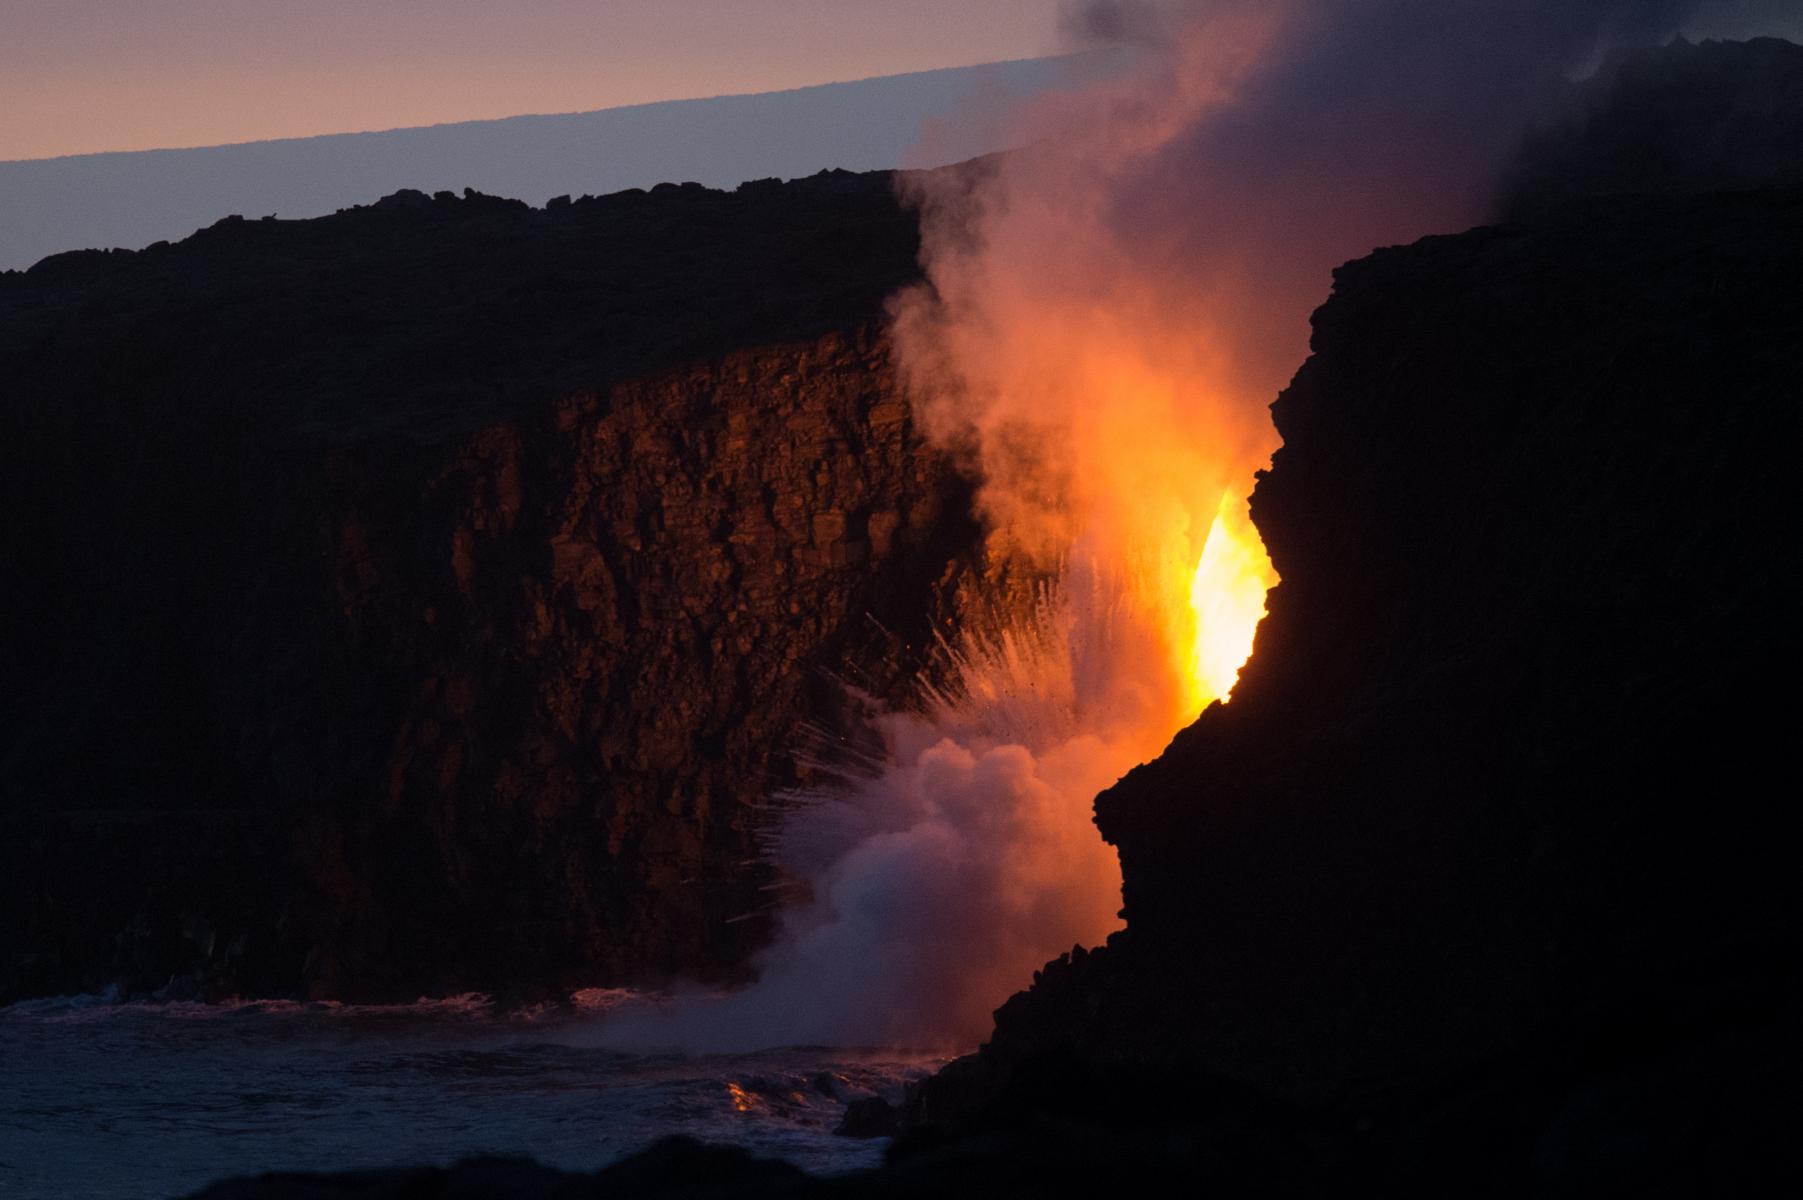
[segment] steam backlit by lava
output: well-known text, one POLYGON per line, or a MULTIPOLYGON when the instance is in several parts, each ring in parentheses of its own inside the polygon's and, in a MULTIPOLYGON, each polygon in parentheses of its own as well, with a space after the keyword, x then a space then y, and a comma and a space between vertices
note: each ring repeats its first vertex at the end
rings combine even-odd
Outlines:
POLYGON ((927 437, 960 456, 976 479, 991 561, 1046 580, 1035 603, 1014 608, 999 628, 967 628, 948 649, 953 678, 925 711, 882 717, 883 760, 836 789, 794 799, 773 851, 808 886, 809 902, 785 910, 780 938, 759 960, 760 983, 722 1002, 616 1027, 615 1037, 723 1050, 786 1043, 880 1044, 969 1049, 989 1030, 992 1010, 1072 942, 1096 944, 1118 927, 1119 863, 1091 823, 1094 794, 1157 753, 1210 703, 1230 698, 1277 575, 1246 509, 1255 476, 1279 447, 1267 407, 1307 352, 1308 315, 1327 293, 1334 265, 1383 245, 1478 222, 1518 133, 1573 64, 1594 58, 1601 38, 1654 30, 1684 5, 1478 0, 1217 0, 1140 7, 1160 18, 1133 24, 1164 39, 1128 75, 1022 115, 1024 149, 957 169, 905 176, 903 192, 921 210, 925 282, 892 302, 896 359, 927 437))

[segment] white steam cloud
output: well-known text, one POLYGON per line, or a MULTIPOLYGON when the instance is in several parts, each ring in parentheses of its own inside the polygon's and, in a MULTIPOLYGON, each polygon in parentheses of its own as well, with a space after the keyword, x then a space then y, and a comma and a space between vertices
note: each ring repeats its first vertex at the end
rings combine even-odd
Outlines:
POLYGON ((1265 407, 1305 355, 1309 313, 1325 297, 1334 265, 1379 246, 1484 220, 1499 176, 1525 125, 1543 112, 1570 69, 1612 45, 1662 37, 1702 6, 1654 0, 1345 0, 1072 5, 1066 24, 1079 39, 1151 44, 1134 72, 1021 114, 1023 150, 961 170, 912 176, 906 186, 923 211, 925 284, 895 302, 897 357, 928 434, 961 453, 977 475, 994 558, 1024 561, 1059 580, 1039 609, 985 643, 961 643, 962 685, 931 713, 883 718, 886 761, 839 792, 797 802, 775 850, 813 896, 788 912, 756 985, 729 997, 615 1019, 605 1039, 715 1050, 809 1043, 971 1047, 987 1030, 991 1010, 1072 942, 1096 942, 1117 925, 1118 865, 1090 823, 1093 794, 1158 749, 1193 715, 1197 696, 1174 645, 1198 634, 1182 598, 1212 528, 1243 526, 1243 499, 1275 444, 1265 407))

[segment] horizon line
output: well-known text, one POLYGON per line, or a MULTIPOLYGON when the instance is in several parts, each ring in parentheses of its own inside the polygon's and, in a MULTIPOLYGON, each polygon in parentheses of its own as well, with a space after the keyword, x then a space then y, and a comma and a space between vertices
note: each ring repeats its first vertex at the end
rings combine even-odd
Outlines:
POLYGON ((13 159, 0 159, 0 167, 119 156, 167 154, 347 138, 377 136, 463 126, 500 124, 511 121, 579 117, 657 107, 787 95, 889 80, 896 80, 939 74, 1062 61, 1126 49, 1119 45, 1096 47, 1056 54, 961 64, 888 74, 835 80, 756 92, 732 92, 641 101, 592 109, 524 113, 368 129, 344 130, 230 142, 94 151, 13 159))

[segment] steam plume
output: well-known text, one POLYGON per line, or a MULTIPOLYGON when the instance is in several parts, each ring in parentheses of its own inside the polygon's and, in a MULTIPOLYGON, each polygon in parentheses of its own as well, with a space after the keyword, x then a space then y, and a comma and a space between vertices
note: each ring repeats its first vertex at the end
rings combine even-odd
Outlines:
POLYGON ((813 886, 813 903, 789 912, 757 985, 726 1001, 628 1027, 620 1036, 720 1049, 798 1041, 973 1045, 988 1028, 989 1013, 1046 958, 1116 927, 1117 864, 1090 824, 1091 797, 1229 689, 1271 577, 1243 500, 1275 445, 1265 407, 1306 352, 1307 316, 1326 294, 1333 266, 1382 245, 1483 220, 1496 180, 1523 128, 1599 48, 1667 33, 1694 5, 1622 0, 1344 0, 1074 5, 1066 23, 1079 36, 1155 43, 1134 73, 1021 115, 1026 149, 955 171, 910 176, 904 187, 923 213, 925 283, 894 302, 897 358, 928 435, 961 453, 977 476, 992 558, 1023 562, 1056 582, 1020 625, 957 647, 962 684, 930 713, 885 718, 886 763, 850 788, 799 803, 777 849, 813 886), (1226 676, 1201 667, 1230 624, 1226 676))

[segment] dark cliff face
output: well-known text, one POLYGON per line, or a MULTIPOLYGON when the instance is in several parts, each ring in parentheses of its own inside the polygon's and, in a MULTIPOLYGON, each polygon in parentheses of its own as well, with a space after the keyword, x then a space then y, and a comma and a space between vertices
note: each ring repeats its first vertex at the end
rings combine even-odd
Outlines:
POLYGON ((933 616, 945 571, 973 542, 964 485, 916 439, 879 331, 882 299, 914 276, 915 231, 884 177, 836 175, 727 193, 673 187, 535 210, 483 197, 405 197, 311 222, 232 222, 139 255, 67 255, 0 279, 8 634, 0 716, 0 998, 105 987, 401 999, 475 989, 507 994, 737 970, 766 933, 769 872, 758 860, 758 809, 771 790, 795 781, 804 723, 831 725, 839 698, 828 672, 889 693, 907 676, 906 646, 933 616))
POLYGON ((1244 1073, 1314 1093, 1418 1062, 1431 1071, 1506 1048, 1551 1016, 1597 1015, 1693 985, 1684 975, 1766 969, 1792 941, 1772 904, 1790 888, 1768 836, 1779 814, 1763 781, 1782 762, 1792 710, 1781 698, 1798 650, 1798 490, 1779 454, 1800 432, 1794 398, 1803 379, 1803 313, 1790 294, 1803 268, 1803 196, 1701 202, 1618 201, 1570 212, 1539 229, 1493 229, 1382 253, 1343 269, 1315 323, 1314 354, 1272 409, 1284 443, 1252 504, 1282 579, 1247 678, 1231 704, 1184 733, 1167 756, 1098 801, 1098 821, 1129 862, 1128 914, 1151 937, 1185 926, 1231 978, 1263 995, 1258 1022, 1289 1043, 1290 1069, 1245 1060, 1244 1073), (1203 914, 1238 914, 1259 944, 1241 942, 1203 914), (1205 853, 1210 870, 1173 877, 1186 851, 1205 853), (1287 1012, 1335 1016, 1285 1031, 1287 1012))
POLYGON ((1058 962, 1000 1011, 994 1041, 915 1098, 914 1119, 1024 1110, 1202 1122, 1191 1163, 1220 1162, 1283 1191, 1361 1176, 1399 1187, 1464 1178, 1481 1159, 1501 1194, 1596 1180, 1702 1186, 1770 1165, 1802 1103, 1794 1081, 1799 950, 1789 836, 1803 562, 1795 532, 1803 512, 1793 464, 1803 383, 1803 192, 1682 199, 1616 199, 1565 210, 1540 225, 1485 229, 1382 251, 1342 269, 1314 324, 1313 354, 1272 409, 1284 442, 1251 507, 1282 580, 1236 693, 1097 801, 1098 825, 1121 852, 1128 928, 1101 951, 1058 962))

